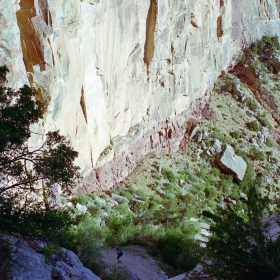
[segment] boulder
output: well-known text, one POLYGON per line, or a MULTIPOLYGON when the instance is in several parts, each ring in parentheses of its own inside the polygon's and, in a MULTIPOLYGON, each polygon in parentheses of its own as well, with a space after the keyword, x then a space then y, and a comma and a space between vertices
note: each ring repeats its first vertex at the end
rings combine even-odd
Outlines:
POLYGON ((242 181, 243 178, 245 174, 247 168, 247 164, 242 157, 236 155, 232 146, 227 145, 227 146, 221 157, 217 159, 217 164, 222 171, 229 174, 233 175, 234 178, 238 181, 242 181))

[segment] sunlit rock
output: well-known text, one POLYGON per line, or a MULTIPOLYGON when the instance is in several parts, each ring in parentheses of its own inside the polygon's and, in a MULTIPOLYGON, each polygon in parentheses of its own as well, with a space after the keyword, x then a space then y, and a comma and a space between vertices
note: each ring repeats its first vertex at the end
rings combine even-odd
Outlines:
POLYGON ((0 0, 0 19, 2 30, 0 37, 0 62, 10 67, 9 83, 16 87, 28 82, 37 89, 38 94, 37 98, 47 105, 43 123, 35 129, 43 134, 48 131, 57 129, 70 140, 71 144, 80 153, 77 163, 81 168, 84 178, 76 193, 86 193, 99 189, 108 189, 125 178, 145 155, 155 152, 173 152, 179 149, 189 122, 200 118, 201 111, 209 96, 208 92, 221 71, 227 68, 234 55, 240 50, 265 35, 280 35, 279 7, 275 0, 259 1, 207 1, 203 0, 155 1, 133 0, 129 1, 65 0, 32 1, 0 0))
POLYGON ((247 168, 247 164, 242 157, 236 155, 233 148, 231 146, 227 145, 227 146, 221 157, 217 159, 217 163, 221 170, 223 170, 225 173, 232 174, 235 179, 241 182, 245 174, 247 168))

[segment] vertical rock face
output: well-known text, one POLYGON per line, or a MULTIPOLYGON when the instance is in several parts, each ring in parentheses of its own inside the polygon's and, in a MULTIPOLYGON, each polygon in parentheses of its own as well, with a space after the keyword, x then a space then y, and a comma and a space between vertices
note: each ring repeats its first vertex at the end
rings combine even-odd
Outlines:
POLYGON ((123 179, 136 165, 145 154, 156 151, 168 152, 177 150, 183 138, 187 122, 192 118, 197 117, 198 106, 203 106, 207 97, 207 92, 221 71, 228 66, 232 58, 241 48, 264 35, 279 35, 280 31, 279 13, 280 9, 279 0, 258 1, 254 0, 180 0, 176 1, 164 0, 80 0, 0 0, 0 20, 4 28, 0 35, 0 62, 6 64, 10 69, 9 83, 16 87, 28 82, 38 90, 38 98, 48 104, 41 128, 41 132, 57 129, 69 138, 73 146, 79 153, 78 163, 81 167, 86 178, 78 193, 91 191, 97 188, 109 188, 123 179))

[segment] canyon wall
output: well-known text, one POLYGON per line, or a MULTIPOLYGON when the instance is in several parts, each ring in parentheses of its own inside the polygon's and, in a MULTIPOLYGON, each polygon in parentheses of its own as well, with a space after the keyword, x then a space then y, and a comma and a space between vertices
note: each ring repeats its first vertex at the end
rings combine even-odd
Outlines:
POLYGON ((45 132, 57 129, 70 140, 71 144, 80 153, 76 163, 81 167, 84 178, 75 192, 79 194, 99 189, 108 189, 121 182, 145 155, 152 153, 164 153, 177 151, 184 138, 188 123, 199 117, 215 80, 223 69, 227 68, 234 57, 242 48, 265 35, 280 36, 280 0, 79 0, 0 0, 0 20, 2 28, 0 35, 0 63, 8 66, 10 70, 8 78, 10 86, 17 88, 23 84, 29 84, 37 89, 37 98, 46 104, 44 119, 33 129, 43 136, 31 139, 32 146, 42 141, 45 132))

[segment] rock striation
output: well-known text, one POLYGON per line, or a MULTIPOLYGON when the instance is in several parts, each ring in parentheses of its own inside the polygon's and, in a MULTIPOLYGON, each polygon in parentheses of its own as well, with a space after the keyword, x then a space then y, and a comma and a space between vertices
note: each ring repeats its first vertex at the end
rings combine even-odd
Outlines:
MULTIPOLYGON (((72 145, 79 153, 77 164, 82 168, 84 178, 75 193, 87 193, 97 189, 108 189, 120 182, 136 167, 138 162, 147 154, 156 152, 165 153, 178 150, 183 139, 187 124, 200 115, 208 96, 209 91, 220 72, 228 67, 231 60, 243 47, 260 38, 264 34, 274 36, 280 33, 279 0, 258 1, 254 0, 189 0, 170 1, 166 0, 118 0, 114 1, 106 0, 0 0, 0 19, 2 30, 0 37, 0 63, 8 66, 10 70, 9 83, 16 88, 26 82, 37 89, 38 99, 45 102, 46 108, 43 122, 34 129, 42 133, 42 139, 46 131, 58 129, 70 139, 72 145)), ((42 140, 38 137, 32 141, 36 143, 42 140)))

